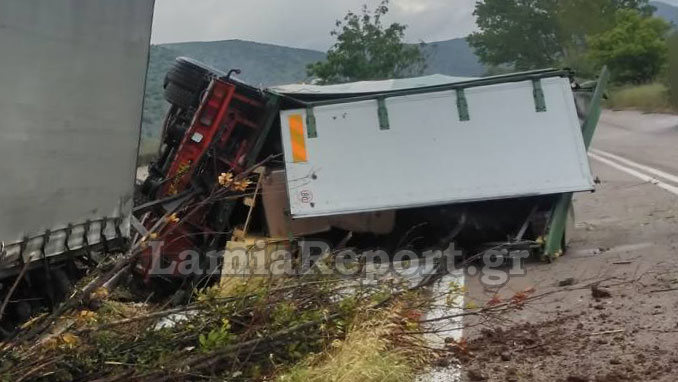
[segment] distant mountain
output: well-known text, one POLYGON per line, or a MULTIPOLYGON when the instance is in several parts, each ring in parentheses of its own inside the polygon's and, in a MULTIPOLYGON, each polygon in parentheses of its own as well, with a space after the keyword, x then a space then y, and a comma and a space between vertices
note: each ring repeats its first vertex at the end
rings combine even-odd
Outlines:
MULTIPOLYGON (((191 42, 156 45, 151 47, 143 121, 143 134, 145 138, 157 137, 168 106, 162 95, 162 85, 165 74, 176 57, 183 56, 191 57, 223 71, 235 68, 243 70, 239 78, 252 85, 262 87, 307 81, 306 65, 325 59, 325 53, 312 50, 302 49, 238 40, 226 40, 210 42, 191 42)), ((437 73, 458 76, 481 76, 485 70, 463 38, 427 44, 423 49, 427 62, 426 74, 437 73)))
POLYGON ((147 77, 145 103, 143 121, 143 134, 146 139, 158 136, 168 105, 163 96, 163 81, 165 74, 177 56, 184 56, 191 57, 223 71, 235 68, 243 70, 238 78, 255 86, 265 87, 272 85, 299 82, 306 79, 306 65, 324 59, 326 54, 317 51, 279 46, 239 40, 228 40, 211 42, 191 42, 156 45, 151 46, 149 67, 147 77))
MULTIPOLYGON (((255 86, 267 87, 273 85, 300 82, 308 79, 306 72, 306 66, 311 63, 323 60, 326 56, 323 52, 238 40, 224 40, 226 41, 176 43, 151 46, 143 124, 143 133, 146 138, 157 137, 163 118, 168 106, 162 95, 162 83, 165 73, 176 57, 185 56, 194 58, 224 71, 234 68, 242 69, 242 73, 239 78, 255 86)), ((423 49, 427 62, 426 74, 437 73, 456 76, 483 76, 485 69, 464 38, 426 44, 423 49)), ((654 1, 650 3, 657 8, 656 15, 678 25, 678 7, 659 1, 654 1)))
POLYGON ((464 76, 475 77, 482 76, 486 70, 465 39, 460 38, 450 40, 430 43, 425 46, 423 51, 427 58, 427 65, 426 74, 443 74, 455 76, 464 76))
POLYGON ((654 1, 649 3, 656 8, 655 15, 664 19, 674 24, 674 27, 678 27, 678 7, 662 2, 658 1, 654 1))
POLYGON ((204 42, 195 42, 167 44, 161 46, 167 48, 186 56, 191 57, 226 72, 230 69, 237 68, 242 70, 242 74, 237 77, 254 86, 267 86, 302 81, 306 79, 306 65, 324 59, 325 53, 312 50, 302 49, 238 40, 225 40, 227 41, 204 42))

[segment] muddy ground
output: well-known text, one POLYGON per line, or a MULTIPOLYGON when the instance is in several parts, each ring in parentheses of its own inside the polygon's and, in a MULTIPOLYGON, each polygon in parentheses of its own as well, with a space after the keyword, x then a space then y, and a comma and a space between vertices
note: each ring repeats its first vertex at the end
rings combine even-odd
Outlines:
MULTIPOLYGON (((482 307, 493 299, 507 300, 523 290, 534 289, 532 296, 542 296, 509 313, 495 316, 469 317, 465 319, 462 343, 449 343, 456 353, 448 362, 458 357, 462 365, 462 379, 474 381, 677 381, 678 374, 678 197, 650 182, 644 182, 604 163, 592 159, 592 169, 602 182, 595 193, 577 195, 575 203, 577 225, 568 253, 553 264, 535 262, 527 265, 525 277, 514 277, 501 288, 487 288, 475 277, 467 277, 466 284, 470 291, 467 299, 482 307)), ((624 119, 607 112, 594 143, 604 145, 604 149, 642 161, 643 150, 625 153, 634 146, 627 144, 635 126, 621 126, 624 119), (616 149, 615 141, 626 143, 616 149)), ((666 147, 669 139, 675 143, 671 153, 653 152, 650 165, 672 171, 670 160, 664 167, 655 159, 674 155, 678 146, 678 127, 666 126, 642 139, 662 141, 657 147, 666 147)), ((652 117, 636 116, 635 122, 652 121, 652 117)))

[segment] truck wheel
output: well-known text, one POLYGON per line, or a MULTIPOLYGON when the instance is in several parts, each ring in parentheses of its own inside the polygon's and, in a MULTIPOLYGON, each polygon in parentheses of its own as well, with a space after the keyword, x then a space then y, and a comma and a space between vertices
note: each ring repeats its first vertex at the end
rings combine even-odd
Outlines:
POLYGON ((165 98, 171 103, 182 108, 196 107, 200 101, 200 96, 208 86, 212 78, 225 76, 226 74, 208 66, 198 61, 184 57, 179 57, 175 61, 166 74, 163 85, 165 92, 165 98))
POLYGON ((198 106, 199 102, 200 93, 193 92, 182 87, 170 81, 164 89, 164 95, 166 100, 170 103, 180 108, 185 109, 194 108, 198 106))
POLYGON ((201 93, 209 85, 210 77, 213 73, 210 68, 196 61, 183 57, 179 57, 167 73, 165 79, 165 84, 173 83, 185 89, 195 93, 201 93))

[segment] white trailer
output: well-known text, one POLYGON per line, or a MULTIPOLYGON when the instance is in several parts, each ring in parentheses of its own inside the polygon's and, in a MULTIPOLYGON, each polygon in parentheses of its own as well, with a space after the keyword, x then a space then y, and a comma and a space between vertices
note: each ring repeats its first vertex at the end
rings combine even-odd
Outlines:
POLYGON ((304 109, 287 110, 281 113, 282 135, 292 216, 298 218, 396 209, 592 190, 594 186, 569 78, 558 75, 546 76, 541 74, 535 79, 529 77, 500 81, 436 77, 405 80, 406 86, 394 81, 323 87, 275 88, 289 96, 309 95, 329 97, 344 94, 342 99, 317 102, 304 109), (359 97, 360 93, 379 91, 395 87, 400 90, 389 90, 377 96, 359 97), (406 88, 407 83, 427 85, 406 88))
POLYGON ((520 242, 529 225, 533 233, 531 244, 541 247, 545 242, 538 237, 547 237, 542 253, 549 257, 557 256, 562 250, 564 231, 573 193, 594 190, 594 183, 586 153, 600 115, 600 103, 608 75, 604 69, 596 89, 580 89, 569 70, 546 69, 485 78, 460 78, 438 75, 400 80, 372 81, 327 86, 305 85, 287 85, 269 89, 285 98, 287 107, 280 113, 281 135, 285 161, 287 193, 292 218, 299 219, 359 214, 377 211, 417 209, 434 206, 446 206, 451 215, 465 221, 466 212, 474 211, 473 225, 479 228, 484 216, 484 222, 508 229, 492 236, 498 240, 513 237, 512 242, 520 242))
MULTIPOLYGON (((14 274, 27 263, 46 265, 73 254, 119 243, 129 238, 137 153, 139 143, 145 82, 148 61, 154 0, 0 0, 0 146, 0 277, 14 274)), ((3 294, 8 285, 3 282, 3 294)))

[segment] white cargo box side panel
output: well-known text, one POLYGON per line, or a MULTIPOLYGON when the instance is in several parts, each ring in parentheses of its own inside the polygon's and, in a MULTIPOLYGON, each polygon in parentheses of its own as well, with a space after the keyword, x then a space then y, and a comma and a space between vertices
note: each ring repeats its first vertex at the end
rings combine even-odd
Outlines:
MULTIPOLYGON (((0 0, 0 140, 0 238, 8 250, 3 263, 16 251, 16 244, 25 237, 38 239, 27 243, 27 252, 41 246, 40 236, 51 230, 44 254, 50 256, 65 251, 63 228, 70 223, 76 225, 93 220, 88 237, 89 244, 101 242, 101 218, 119 218, 122 222, 118 227, 124 237, 129 234, 129 221, 133 200, 133 188, 153 11, 154 0, 0 0)), ((83 245, 84 226, 76 226, 70 238, 70 249, 77 249, 83 245)), ((108 239, 117 234, 114 225, 110 221, 104 233, 108 239)))
POLYGON ((470 121, 459 121, 456 92, 450 91, 386 98, 390 129, 381 131, 378 116, 378 102, 374 100, 314 107, 318 137, 309 139, 305 110, 288 110, 281 113, 282 133, 292 216, 307 217, 484 200, 591 190, 593 182, 572 93, 568 79, 559 77, 542 79, 547 112, 536 112, 532 81, 516 82, 465 89, 470 115, 470 121), (290 134, 290 117, 300 116, 303 123, 303 140, 290 134), (296 163, 292 150, 297 150, 296 163))

